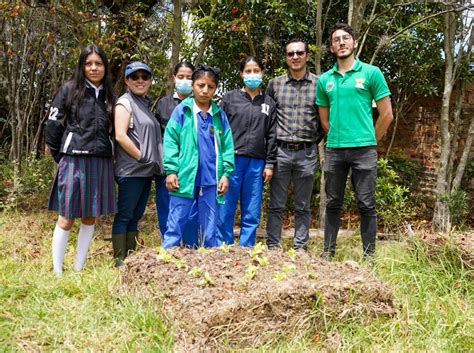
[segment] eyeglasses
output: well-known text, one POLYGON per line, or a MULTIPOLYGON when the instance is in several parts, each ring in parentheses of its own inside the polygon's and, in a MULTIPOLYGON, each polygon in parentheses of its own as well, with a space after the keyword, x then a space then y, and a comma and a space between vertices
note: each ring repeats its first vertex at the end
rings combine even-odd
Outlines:
POLYGON ((332 43, 339 44, 342 42, 346 43, 350 41, 352 38, 352 36, 347 34, 345 35, 333 38, 332 41, 332 43))
POLYGON ((286 55, 289 59, 290 58, 294 57, 295 53, 298 57, 300 57, 304 56, 306 52, 304 51, 290 51, 292 52, 287 52, 286 55))
POLYGON ((133 81, 138 81, 140 79, 144 81, 148 81, 152 78, 151 77, 150 75, 142 74, 143 75, 137 74, 133 74, 128 77, 133 81))

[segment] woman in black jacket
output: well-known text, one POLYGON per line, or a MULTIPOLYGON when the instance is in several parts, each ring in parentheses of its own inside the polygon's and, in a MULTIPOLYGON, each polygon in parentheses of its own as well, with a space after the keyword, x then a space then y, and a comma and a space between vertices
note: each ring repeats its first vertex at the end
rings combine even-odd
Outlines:
POLYGON ((269 182, 273 174, 273 167, 276 162, 276 105, 273 99, 264 93, 260 88, 263 78, 264 69, 262 63, 254 56, 248 56, 240 63, 240 75, 244 84, 243 88, 231 91, 224 95, 221 102, 221 107, 227 115, 233 135, 235 158, 235 170, 229 181, 229 190, 225 197, 225 204, 220 207, 218 226, 218 236, 221 243, 234 244, 233 233, 234 217, 238 201, 240 200, 241 217, 240 246, 251 246, 255 245, 256 229, 259 227, 263 184, 269 182))
POLYGON ((93 234, 96 216, 115 213, 114 177, 112 156, 113 152, 112 132, 113 128, 113 116, 112 112, 115 101, 106 55, 102 49, 95 45, 90 45, 82 50, 72 78, 61 86, 53 100, 45 130, 46 136, 46 143, 58 165, 58 169, 51 192, 48 209, 57 211, 59 215, 53 234, 52 248, 54 273, 62 274, 63 261, 70 232, 76 218, 81 218, 81 224, 78 235, 77 252, 74 268, 77 272, 83 268, 93 234))

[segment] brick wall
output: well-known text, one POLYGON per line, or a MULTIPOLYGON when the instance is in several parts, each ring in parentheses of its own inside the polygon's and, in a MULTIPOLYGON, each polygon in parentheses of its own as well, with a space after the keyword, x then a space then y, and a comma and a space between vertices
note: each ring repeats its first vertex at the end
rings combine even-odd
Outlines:
MULTIPOLYGON (((391 150, 402 150, 410 158, 420 162, 423 168, 420 177, 420 186, 423 191, 433 191, 436 183, 437 174, 439 169, 440 138, 439 129, 439 125, 441 105, 441 98, 434 98, 418 97, 414 106, 406 115, 399 117, 396 136, 391 150)), ((468 125, 470 121, 474 116, 474 84, 470 84, 466 89, 463 101, 463 108, 462 112, 464 124, 468 125)), ((393 132, 394 125, 393 122, 388 132, 380 144, 379 149, 380 154, 384 154, 388 146, 393 132)), ((467 133, 467 127, 463 128, 463 135, 461 142, 465 140, 467 133)), ((471 190, 474 190, 474 180, 470 181, 471 190)), ((474 154, 474 144, 471 148, 471 159, 474 154)), ((457 153, 462 153, 462 145, 457 153)), ((454 91, 453 98, 457 94, 454 91)))

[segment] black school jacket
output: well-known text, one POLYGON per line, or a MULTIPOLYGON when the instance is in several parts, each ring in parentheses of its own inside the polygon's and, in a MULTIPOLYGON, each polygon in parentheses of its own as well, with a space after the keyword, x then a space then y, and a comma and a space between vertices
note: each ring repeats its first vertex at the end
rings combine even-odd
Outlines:
POLYGON ((96 99, 95 89, 87 85, 86 90, 80 104, 73 103, 68 118, 66 119, 65 105, 68 94, 72 87, 72 83, 69 81, 62 86, 54 98, 50 108, 49 118, 46 124, 45 133, 45 141, 57 163, 64 154, 71 155, 112 157, 113 153, 113 143, 111 137, 112 128, 108 119, 108 114, 106 110, 105 91, 101 89, 96 99), (75 113, 78 108, 78 114, 75 113))
POLYGON ((271 168, 276 162, 277 149, 276 142, 276 105, 273 99, 264 93, 260 94, 253 99, 242 89, 236 89, 225 94, 222 99, 221 106, 228 118, 230 124, 233 137, 235 154, 238 155, 246 156, 265 160, 265 168, 271 168))

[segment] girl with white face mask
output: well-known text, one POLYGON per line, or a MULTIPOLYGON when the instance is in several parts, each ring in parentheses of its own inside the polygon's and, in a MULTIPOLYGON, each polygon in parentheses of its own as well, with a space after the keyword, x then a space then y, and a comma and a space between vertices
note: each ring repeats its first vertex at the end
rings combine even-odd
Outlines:
POLYGON ((276 162, 276 106, 275 101, 260 89, 263 79, 264 69, 260 61, 255 56, 249 56, 240 63, 240 75, 245 87, 228 92, 222 99, 221 105, 228 118, 232 131, 235 155, 235 171, 229 181, 229 190, 225 197, 225 203, 220 208, 218 224, 218 236, 220 241, 229 244, 233 244, 233 223, 237 203, 240 198, 241 218, 241 228, 239 246, 253 246, 255 242, 256 231, 260 221, 260 211, 263 188, 263 182, 267 183, 271 180, 273 173, 273 167, 276 162))
MULTIPOLYGON (((181 61, 174 67, 173 74, 175 89, 174 93, 161 98, 158 102, 155 114, 161 126, 163 135, 167 124, 175 107, 192 93, 192 75, 195 68, 191 63, 185 61, 181 61)), ((166 175, 155 176, 156 204, 157 217, 161 235, 163 236, 167 228, 166 226, 169 212, 169 194, 165 184, 166 175)), ((197 221, 189 221, 183 235, 184 246, 193 248, 197 247, 197 221)), ((191 219, 195 216, 197 211, 193 208, 191 219)))

